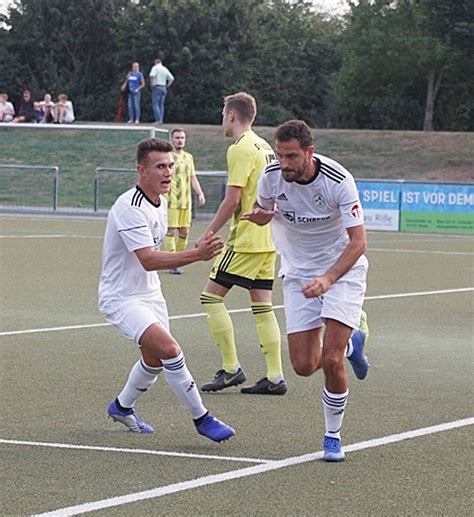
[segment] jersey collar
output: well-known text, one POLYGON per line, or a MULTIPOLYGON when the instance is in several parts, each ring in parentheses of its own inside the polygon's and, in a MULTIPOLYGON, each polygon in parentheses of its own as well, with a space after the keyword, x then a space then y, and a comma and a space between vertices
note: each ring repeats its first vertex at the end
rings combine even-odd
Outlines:
POLYGON ((157 208, 161 205, 161 197, 158 198, 158 203, 153 202, 139 186, 137 184, 136 188, 144 197, 150 204, 157 208))
POLYGON ((320 159, 314 156, 312 158, 316 165, 315 172, 314 176, 308 180, 304 181, 295 181, 295 183, 302 185, 307 185, 315 181, 319 174, 320 170, 320 159))

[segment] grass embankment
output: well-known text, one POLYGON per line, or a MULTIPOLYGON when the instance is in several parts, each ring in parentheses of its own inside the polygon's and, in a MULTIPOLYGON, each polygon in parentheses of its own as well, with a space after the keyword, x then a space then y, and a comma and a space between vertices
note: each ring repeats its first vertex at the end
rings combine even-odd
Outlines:
MULTIPOLYGON (((319 129, 314 131, 317 152, 327 155, 340 162, 358 178, 400 179, 420 181, 463 182, 474 182, 474 169, 472 163, 472 150, 474 146, 474 133, 431 133, 400 131, 327 130, 319 129)), ((96 167, 117 167, 134 168, 135 143, 147 136, 146 132, 47 130, 23 128, 1 127, 0 132, 0 164, 56 165, 60 167, 60 206, 90 208, 93 202, 93 183, 96 167)), ((197 170, 225 170, 226 149, 232 140, 223 138, 221 126, 193 125, 183 125, 188 135, 188 149, 194 156, 197 170)), ((22 172, 0 170, 3 191, 8 190, 13 178, 21 176, 22 172)), ((273 141, 274 127, 256 127, 256 131, 267 140, 273 141)), ((175 126, 167 124, 159 128, 170 129, 175 126)))

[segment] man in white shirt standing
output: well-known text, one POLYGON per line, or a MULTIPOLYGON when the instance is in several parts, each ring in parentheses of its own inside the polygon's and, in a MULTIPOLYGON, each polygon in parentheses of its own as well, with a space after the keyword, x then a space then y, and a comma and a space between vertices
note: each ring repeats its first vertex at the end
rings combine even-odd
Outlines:
POLYGON ((275 139, 275 153, 278 161, 266 166, 258 184, 257 202, 253 210, 243 215, 243 219, 259 224, 271 223, 275 246, 281 257, 285 313, 290 357, 294 371, 299 375, 310 376, 319 368, 323 369, 325 377, 322 399, 325 423, 323 460, 331 462, 344 461, 340 432, 348 395, 348 380, 345 368, 345 356, 349 360, 357 378, 364 379, 370 366, 363 350, 369 333, 363 308, 368 262, 364 254, 367 242, 362 210, 354 179, 346 169, 332 159, 315 153, 311 130, 304 121, 292 120, 277 127, 275 139))
POLYGON ((152 91, 152 105, 154 117, 156 123, 163 123, 164 119, 164 104, 168 88, 174 83, 174 77, 167 67, 163 65, 161 59, 156 59, 155 63, 150 72, 149 76, 150 84, 152 91))
POLYGON ((139 418, 134 408, 136 402, 155 382, 162 371, 167 382, 179 400, 190 413, 199 434, 217 442, 227 440, 235 434, 234 430, 210 414, 203 404, 198 388, 186 365, 183 353, 179 345, 170 333, 167 306, 162 293, 158 270, 179 267, 198 261, 206 261, 216 256, 223 247, 223 239, 209 232, 200 244, 192 249, 173 253, 159 250, 167 231, 167 204, 162 195, 169 191, 174 168, 173 149, 171 142, 152 138, 139 143, 137 149, 137 169, 139 180, 137 185, 120 196, 109 211, 103 246, 102 268, 99 285, 99 308, 107 321, 119 329, 124 336, 136 342, 142 356, 132 368, 125 386, 114 401, 108 407, 108 414, 112 419, 125 425, 131 432, 150 433, 155 430, 139 418))

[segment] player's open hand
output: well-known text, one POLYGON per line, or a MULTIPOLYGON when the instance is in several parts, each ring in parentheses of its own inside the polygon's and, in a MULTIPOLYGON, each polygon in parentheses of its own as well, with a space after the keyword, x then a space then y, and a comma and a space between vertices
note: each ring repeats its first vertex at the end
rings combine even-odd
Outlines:
POLYGON ((215 235, 212 231, 208 231, 196 241, 195 248, 196 251, 200 260, 206 261, 211 259, 218 255, 224 246, 224 241, 219 235, 215 235))
POLYGON ((252 222, 258 225, 264 225, 269 223, 275 214, 275 210, 267 210, 259 206, 255 206, 251 211, 244 213, 241 217, 242 220, 247 220, 252 222))
POLYGON ((307 298, 312 298, 320 296, 326 292, 329 288, 331 284, 328 278, 324 276, 314 278, 303 287, 302 290, 303 295, 307 298))

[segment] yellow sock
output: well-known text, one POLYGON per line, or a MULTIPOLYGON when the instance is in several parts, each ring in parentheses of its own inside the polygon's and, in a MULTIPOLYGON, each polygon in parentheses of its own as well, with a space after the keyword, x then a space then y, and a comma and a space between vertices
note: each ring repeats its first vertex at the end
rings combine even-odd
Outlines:
POLYGON ((186 235, 185 237, 180 235, 178 235, 178 237, 176 245, 176 251, 182 251, 186 250, 188 243, 188 238, 186 235))
POLYGON ((176 252, 176 243, 174 235, 170 235, 166 234, 165 239, 165 247, 166 251, 176 252))
POLYGON ((267 302, 252 302, 251 308, 255 318, 257 327, 257 331, 263 355, 266 362, 267 370, 267 378, 273 382, 283 380, 283 375, 281 355, 281 338, 279 326, 273 310, 272 304, 267 302))
POLYGON ((210 330, 216 344, 219 349, 221 356, 223 369, 229 373, 233 373, 239 364, 235 344, 233 324, 229 314, 223 302, 223 297, 205 291, 200 295, 200 300, 206 313, 210 330))

